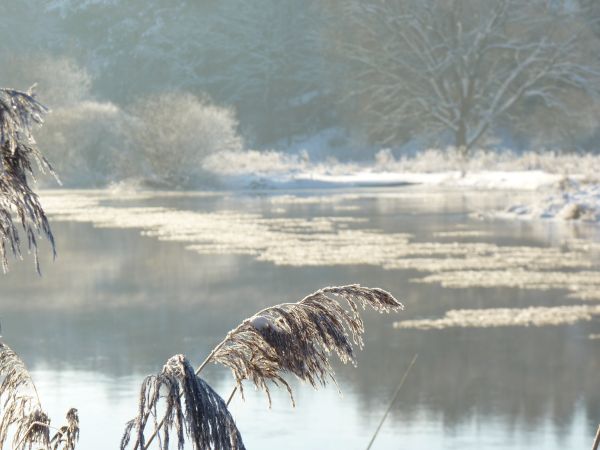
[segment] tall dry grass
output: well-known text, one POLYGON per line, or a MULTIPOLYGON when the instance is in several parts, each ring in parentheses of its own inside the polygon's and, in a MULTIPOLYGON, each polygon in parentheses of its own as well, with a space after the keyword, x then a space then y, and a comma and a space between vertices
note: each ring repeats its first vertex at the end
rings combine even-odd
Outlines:
POLYGON ((179 449, 187 437, 195 449, 244 449, 240 435, 227 409, 227 403, 212 390, 198 375, 210 363, 223 365, 231 370, 236 387, 243 396, 243 382, 247 381, 265 392, 270 404, 270 384, 286 388, 293 404, 293 391, 285 376, 291 375, 316 387, 325 385, 330 381, 337 384, 331 362, 331 355, 335 353, 342 363, 355 363, 355 348, 363 348, 364 323, 359 313, 360 309, 371 308, 381 313, 402 310, 404 306, 389 293, 381 289, 349 285, 321 289, 294 303, 283 303, 261 310, 229 332, 193 373, 186 358, 178 354, 169 360, 160 374, 145 378, 141 388, 137 416, 127 424, 121 444, 121 450, 129 448, 145 450, 157 439, 159 449, 168 450, 171 434, 176 433, 179 449))

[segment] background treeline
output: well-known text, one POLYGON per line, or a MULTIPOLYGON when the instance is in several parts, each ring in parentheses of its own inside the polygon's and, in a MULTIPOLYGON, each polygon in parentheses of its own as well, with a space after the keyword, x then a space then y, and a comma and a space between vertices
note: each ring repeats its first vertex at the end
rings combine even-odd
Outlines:
POLYGON ((473 148, 554 149, 596 152, 600 111, 600 7, 591 0, 303 0, 189 0, 23 0, 0 3, 0 85, 24 89, 37 81, 39 97, 54 110, 39 140, 68 184, 101 184, 110 179, 138 176, 169 184, 197 178, 202 159, 209 153, 246 148, 296 150, 305 142, 312 158, 327 157, 369 159, 382 147, 391 148, 397 156, 425 148, 455 146, 467 152, 473 148), (185 162, 189 173, 167 173, 174 152, 185 162), (142 168, 131 174, 129 160, 142 157, 142 168))

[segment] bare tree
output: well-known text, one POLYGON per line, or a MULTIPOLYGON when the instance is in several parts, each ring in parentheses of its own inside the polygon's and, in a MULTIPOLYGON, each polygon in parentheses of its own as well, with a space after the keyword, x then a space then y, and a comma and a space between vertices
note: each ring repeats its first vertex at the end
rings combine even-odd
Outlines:
POLYGON ((553 7, 543 0, 525 2, 514 0, 386 0, 352 1, 340 7, 346 30, 337 44, 348 73, 347 97, 366 114, 371 137, 384 144, 398 143, 406 131, 434 134, 453 138, 454 143, 464 154, 501 123, 513 121, 526 104, 540 106, 567 117, 573 112, 566 101, 569 92, 578 91, 594 97, 598 92, 600 68, 596 55, 585 54, 590 45, 581 45, 592 36, 575 11, 553 7))

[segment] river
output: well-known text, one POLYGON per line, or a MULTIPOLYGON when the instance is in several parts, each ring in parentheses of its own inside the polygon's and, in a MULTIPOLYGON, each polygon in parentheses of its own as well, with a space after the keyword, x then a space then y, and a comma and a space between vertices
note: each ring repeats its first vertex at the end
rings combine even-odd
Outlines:
MULTIPOLYGON (((171 355, 182 352, 197 365, 230 329, 259 309, 285 301, 295 301, 322 287, 354 283, 387 289, 405 304, 405 311, 388 316, 365 311, 365 349, 358 354, 358 367, 335 364, 341 395, 333 385, 317 390, 293 381, 297 406, 293 409, 285 391, 274 389, 271 410, 264 395, 247 386, 245 402, 236 396, 231 408, 248 449, 365 449, 413 355, 419 355, 372 448, 377 449, 436 449, 527 448, 562 449, 589 448, 600 419, 600 319, 596 312, 600 287, 600 234, 597 226, 546 221, 505 221, 489 215, 526 193, 439 191, 403 188, 341 191, 137 193, 98 191, 43 191, 40 198, 50 214, 59 254, 53 262, 46 245, 41 248, 42 277, 38 277, 30 257, 10 263, 10 271, 0 281, 0 318, 5 341, 20 354, 30 369, 43 402, 57 427, 68 407, 77 406, 81 419, 81 450, 117 448, 126 421, 135 416, 139 386, 145 375, 158 372, 171 355), (440 320, 450 310, 546 307, 559 324, 531 326, 447 326, 445 321, 437 329, 423 329, 409 322, 394 328, 395 321, 440 320), (583 306, 567 323, 561 323, 561 307, 583 306)), ((228 395, 234 383, 228 371, 215 366, 202 374, 223 397, 228 395)))

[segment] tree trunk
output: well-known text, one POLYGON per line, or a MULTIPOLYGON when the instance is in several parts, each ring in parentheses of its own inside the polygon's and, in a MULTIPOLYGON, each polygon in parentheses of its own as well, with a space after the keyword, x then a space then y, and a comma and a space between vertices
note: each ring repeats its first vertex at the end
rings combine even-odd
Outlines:
POLYGON ((461 177, 464 177, 466 174, 466 167, 468 159, 468 151, 466 134, 466 127, 464 121, 459 121, 459 126, 455 136, 455 143, 458 154, 460 159, 461 171, 461 177))
POLYGON ((455 142, 456 148, 462 158, 466 160, 468 156, 468 152, 466 135, 466 127, 463 121, 460 121, 458 129, 455 136, 455 142))

